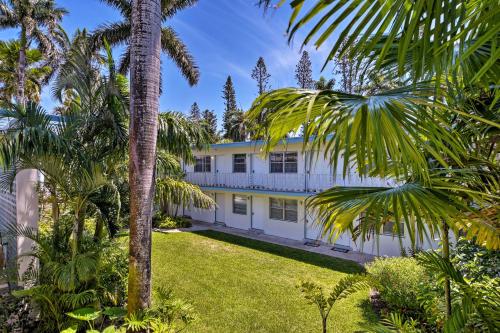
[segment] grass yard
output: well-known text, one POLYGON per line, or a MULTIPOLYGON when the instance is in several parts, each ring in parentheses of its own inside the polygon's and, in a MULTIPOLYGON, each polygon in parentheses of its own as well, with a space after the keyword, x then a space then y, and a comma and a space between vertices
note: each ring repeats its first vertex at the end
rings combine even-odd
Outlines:
MULTIPOLYGON (((212 231, 204 231, 193 233, 173 233, 167 234, 153 233, 153 285, 163 285, 172 287, 176 296, 191 302, 195 306, 199 319, 189 328, 188 332, 216 332, 220 333, 233 332, 275 332, 279 333, 296 332, 320 332, 321 325, 318 310, 313 306, 307 304, 296 287, 297 283, 302 279, 312 279, 330 287, 346 274, 360 272, 361 268, 356 263, 281 246, 212 231)), ((361 291, 347 299, 341 301, 334 306, 329 321, 329 332, 353 332, 361 330, 360 323, 374 321, 375 317, 368 304, 368 291, 361 291)))

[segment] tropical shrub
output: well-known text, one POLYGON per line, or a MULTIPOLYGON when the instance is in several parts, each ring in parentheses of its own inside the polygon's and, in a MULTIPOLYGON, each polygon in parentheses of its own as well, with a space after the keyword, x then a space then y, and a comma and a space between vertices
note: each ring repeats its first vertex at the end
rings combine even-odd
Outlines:
POLYGON ((160 212, 158 212, 154 215, 153 220, 153 226, 156 228, 170 229, 179 228, 188 228, 192 226, 192 224, 190 220, 186 218, 177 216, 178 217, 175 217, 169 216, 160 212))
POLYGON ((451 260, 454 265, 459 268, 464 277, 470 280, 479 281, 488 277, 491 278, 500 278, 500 251, 490 250, 476 244, 472 241, 464 238, 459 238, 455 246, 451 252, 451 260))
POLYGON ((384 301, 389 309, 397 310, 403 313, 408 312, 415 312, 419 310, 417 298, 417 294, 420 284, 427 279, 426 273, 424 268, 418 264, 414 258, 396 257, 398 258, 379 258, 365 266, 368 274, 370 283, 380 294, 381 299, 384 301))
POLYGON ((126 298, 126 283, 128 271, 128 264, 127 257, 117 240, 97 240, 90 234, 84 231, 78 250, 73 237, 72 228, 75 222, 68 218, 61 218, 58 222, 58 227, 48 234, 37 233, 29 228, 12 228, 10 232, 33 240, 35 244, 33 252, 28 255, 38 260, 38 265, 31 265, 23 277, 23 281, 27 289, 14 291, 12 295, 29 299, 38 311, 38 332, 56 332, 68 327, 74 320, 64 314, 83 307, 90 307, 98 309, 115 306, 122 306, 126 298))

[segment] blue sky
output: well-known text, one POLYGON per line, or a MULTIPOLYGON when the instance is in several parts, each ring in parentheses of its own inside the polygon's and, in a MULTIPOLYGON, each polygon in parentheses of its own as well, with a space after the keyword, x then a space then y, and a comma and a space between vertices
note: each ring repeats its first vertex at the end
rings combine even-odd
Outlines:
MULTIPOLYGON (((162 56, 163 62, 162 74, 164 91, 160 99, 161 110, 188 111, 192 103, 196 101, 202 109, 212 109, 218 114, 219 126, 223 110, 222 87, 228 75, 232 76, 235 86, 238 105, 246 110, 257 95, 256 83, 251 78, 251 71, 259 56, 263 56, 271 76, 270 81, 272 88, 277 88, 295 85, 294 70, 300 56, 300 38, 296 38, 295 46, 287 44, 285 33, 290 10, 286 8, 269 12, 264 17, 262 9, 255 7, 256 0, 200 0, 197 5, 180 13, 169 22, 188 46, 200 67, 201 77, 199 84, 193 88, 189 86, 176 68, 166 56, 162 56)), ((72 35, 77 28, 86 28, 90 31, 104 22, 112 22, 120 18, 116 11, 97 0, 58 0, 58 5, 65 7, 69 12, 62 24, 68 34, 72 35)), ((308 49, 312 58, 314 78, 319 78, 321 66, 326 56, 324 50, 308 49)), ((50 98, 49 89, 44 89, 41 103, 50 110, 56 103, 50 98)), ((0 39, 17 38, 16 31, 0 31, 0 39)), ((331 68, 327 68, 322 74, 327 77, 332 77, 331 68)))

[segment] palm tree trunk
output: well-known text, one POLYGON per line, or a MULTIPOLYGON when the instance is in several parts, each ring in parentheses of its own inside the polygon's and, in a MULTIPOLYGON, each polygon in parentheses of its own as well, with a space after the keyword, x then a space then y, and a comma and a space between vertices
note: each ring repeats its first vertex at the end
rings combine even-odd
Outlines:
MULTIPOLYGON (((444 284, 445 299, 446 317, 448 320, 450 317, 452 312, 451 301, 451 288, 450 279, 447 277, 445 277, 444 284)), ((445 260, 449 260, 450 256, 449 255, 450 248, 449 237, 449 228, 446 222, 443 221, 443 236, 442 255, 445 260)))
POLYGON ((26 30, 24 26, 21 29, 21 35, 20 42, 19 55, 17 73, 17 83, 16 102, 19 104, 25 104, 25 83, 26 61, 26 55, 27 41, 26 30))
POLYGON ((54 185, 50 191, 51 209, 52 218, 53 222, 53 234, 54 234, 53 238, 54 246, 58 246, 57 245, 59 241, 59 219, 60 211, 58 202, 57 197, 57 193, 54 185))
POLYGON ((155 168, 160 86, 161 16, 160 0, 134 0, 132 10, 132 30, 130 43, 131 53, 130 89, 131 99, 130 103, 129 162, 130 206, 129 270, 128 287, 128 312, 131 314, 149 307, 151 296, 151 239, 155 168))

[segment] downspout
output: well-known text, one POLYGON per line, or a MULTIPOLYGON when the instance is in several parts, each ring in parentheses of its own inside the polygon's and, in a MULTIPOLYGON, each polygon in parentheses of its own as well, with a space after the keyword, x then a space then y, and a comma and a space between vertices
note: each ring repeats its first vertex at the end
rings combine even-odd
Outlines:
POLYGON ((304 210, 304 240, 308 239, 307 238, 307 211, 305 198, 303 202, 304 210))
POLYGON ((252 231, 253 227, 253 196, 250 195, 250 228, 252 231))
POLYGON ((217 223, 217 194, 218 193, 214 192, 214 198, 216 205, 214 211, 214 224, 217 223))
POLYGON ((304 186, 305 192, 308 192, 308 184, 307 180, 308 176, 307 163, 307 151, 305 151, 304 154, 304 186))

